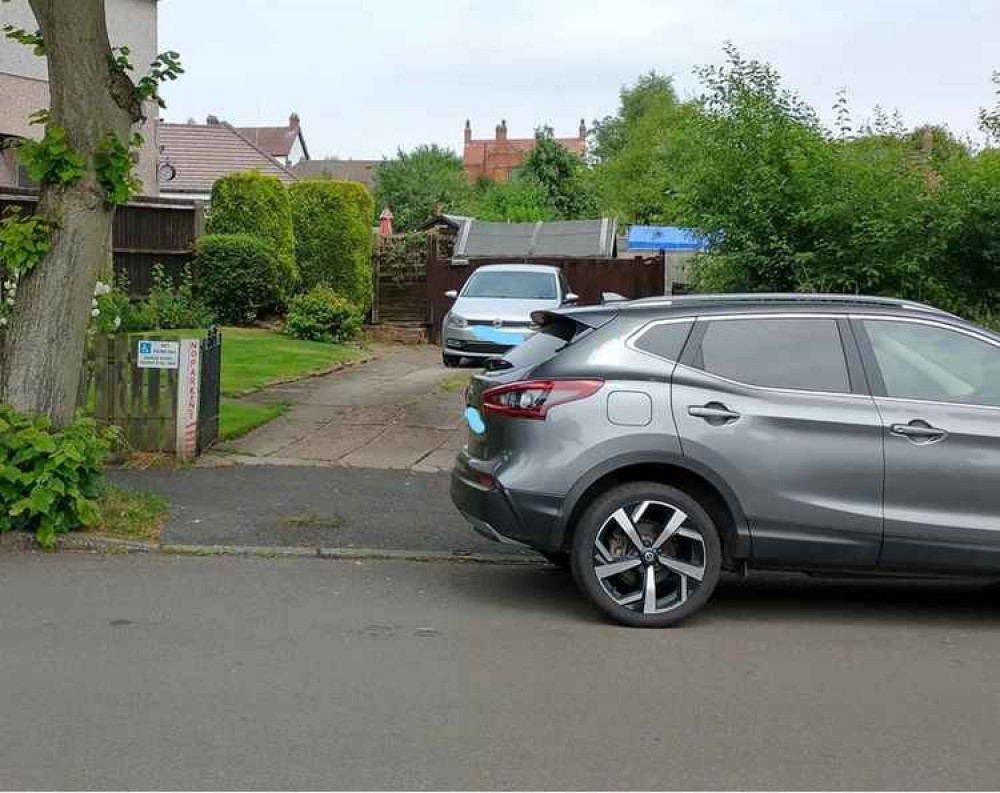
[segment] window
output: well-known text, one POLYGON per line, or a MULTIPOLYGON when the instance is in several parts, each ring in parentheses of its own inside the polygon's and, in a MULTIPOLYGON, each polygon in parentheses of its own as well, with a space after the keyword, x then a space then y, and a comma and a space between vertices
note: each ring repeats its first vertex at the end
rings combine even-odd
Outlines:
POLYGON ((786 318, 710 320, 694 362, 695 366, 713 374, 737 381, 760 386, 841 393, 850 393, 850 380, 836 319, 786 318))
POLYGON ((636 348, 643 351, 672 361, 678 360, 694 321, 683 321, 654 324, 646 329, 633 343, 636 348))
POLYGON ((495 272, 476 272, 469 279, 461 294, 461 297, 472 298, 506 298, 532 300, 555 300, 557 296, 555 277, 548 273, 536 273, 524 271, 513 271, 495 272))
POLYGON ((1000 348, 986 341, 944 327, 907 322, 864 319, 863 324, 870 340, 888 397, 984 405, 1000 406, 1000 348))

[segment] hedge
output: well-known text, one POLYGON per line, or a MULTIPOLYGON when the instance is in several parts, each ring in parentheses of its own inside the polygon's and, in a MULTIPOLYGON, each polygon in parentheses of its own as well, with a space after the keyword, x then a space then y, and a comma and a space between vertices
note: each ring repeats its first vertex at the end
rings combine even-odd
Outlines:
POLYGON ((270 240, 250 234, 209 234, 198 239, 196 245, 198 280, 200 296, 215 313, 220 322, 240 325, 253 323, 263 309, 274 306, 283 294, 285 285, 285 270, 270 240))
POLYGON ((364 310, 370 305, 372 297, 371 251, 372 245, 372 220, 374 213, 374 201, 367 188, 357 183, 325 179, 299 181, 289 188, 297 250, 297 261, 303 290, 319 286, 328 286, 364 310))
POLYGON ((281 296, 283 300, 292 294, 298 281, 298 274, 295 262, 295 238, 288 192, 277 178, 256 172, 230 174, 216 181, 212 190, 211 205, 206 228, 207 234, 250 234, 267 240, 276 255, 283 274, 281 296))

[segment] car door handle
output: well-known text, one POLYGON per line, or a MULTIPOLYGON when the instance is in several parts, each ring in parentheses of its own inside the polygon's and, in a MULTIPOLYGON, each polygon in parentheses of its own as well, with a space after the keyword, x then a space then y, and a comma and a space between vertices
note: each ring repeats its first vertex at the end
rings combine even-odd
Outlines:
POLYGON ((711 402, 702 406, 689 406, 688 412, 691 416, 705 419, 709 423, 715 425, 719 425, 731 422, 740 418, 740 414, 730 410, 723 404, 716 402, 711 402))
POLYGON ((948 433, 944 430, 932 426, 925 421, 917 419, 907 424, 897 423, 890 425, 890 433, 898 436, 907 438, 916 442, 930 443, 944 439, 948 433))

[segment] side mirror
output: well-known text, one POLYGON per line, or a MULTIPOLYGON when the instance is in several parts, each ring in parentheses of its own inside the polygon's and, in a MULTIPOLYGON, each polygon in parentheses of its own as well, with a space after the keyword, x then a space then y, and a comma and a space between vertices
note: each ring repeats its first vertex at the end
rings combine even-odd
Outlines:
POLYGON ((452 289, 445 292, 444 294, 446 298, 453 300, 457 298, 458 294, 457 290, 452 289))
POLYGON ((579 296, 575 293, 569 292, 565 294, 563 302, 567 304, 576 304, 580 300, 579 296))

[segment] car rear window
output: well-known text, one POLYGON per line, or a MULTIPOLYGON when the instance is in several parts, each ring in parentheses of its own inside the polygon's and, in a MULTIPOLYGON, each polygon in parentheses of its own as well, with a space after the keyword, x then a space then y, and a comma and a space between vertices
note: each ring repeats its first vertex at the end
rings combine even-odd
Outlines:
POLYGON ((509 369, 536 366, 549 359, 571 344, 590 328, 569 318, 548 322, 534 334, 512 349, 501 359, 492 360, 487 363, 487 369, 509 369))
POLYGON ((693 324, 693 320, 680 321, 658 322, 646 327, 633 343, 636 348, 643 351, 671 361, 678 361, 693 324))

